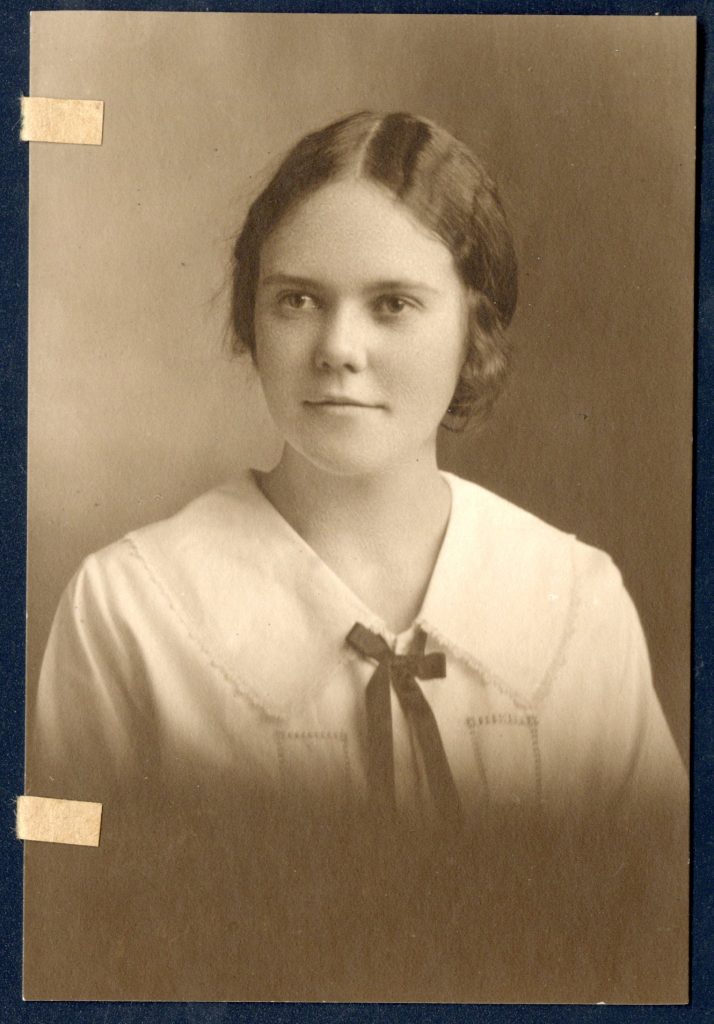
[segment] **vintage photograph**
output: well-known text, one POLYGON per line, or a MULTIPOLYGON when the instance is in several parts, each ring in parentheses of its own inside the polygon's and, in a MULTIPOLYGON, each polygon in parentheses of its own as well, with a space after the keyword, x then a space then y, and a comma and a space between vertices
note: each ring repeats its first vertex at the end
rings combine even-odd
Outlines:
POLYGON ((60 12, 31 15, 31 96, 102 102, 101 144, 30 142, 29 457, 26 795, 101 804, 99 843, 25 842, 24 991, 25 1000, 287 1001, 679 1004, 688 1001, 689 710, 696 35, 694 18, 60 12))

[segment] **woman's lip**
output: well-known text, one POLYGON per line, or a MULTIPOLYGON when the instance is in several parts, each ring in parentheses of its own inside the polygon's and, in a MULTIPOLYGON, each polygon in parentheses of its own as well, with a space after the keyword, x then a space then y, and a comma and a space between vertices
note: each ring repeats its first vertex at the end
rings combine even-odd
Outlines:
POLYGON ((315 400, 306 400, 304 404, 311 406, 336 406, 366 408, 379 408, 380 406, 374 404, 361 402, 349 399, 330 398, 315 400))

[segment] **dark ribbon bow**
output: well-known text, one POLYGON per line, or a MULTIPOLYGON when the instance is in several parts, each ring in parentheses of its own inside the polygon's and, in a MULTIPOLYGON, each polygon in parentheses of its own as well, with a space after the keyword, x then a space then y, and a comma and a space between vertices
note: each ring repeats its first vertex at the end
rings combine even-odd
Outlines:
POLYGON ((377 662, 377 667, 366 687, 366 701, 368 736, 368 788, 376 811, 393 816, 396 808, 390 686, 394 688, 403 711, 415 732, 422 751, 429 788, 437 808, 444 819, 455 825, 461 820, 460 802, 434 714, 416 679, 444 678, 446 674, 445 655, 440 652, 424 653, 426 635, 420 630, 417 641, 421 649, 414 653, 399 655, 393 652, 383 637, 357 622, 347 637, 347 642, 363 656, 377 662))

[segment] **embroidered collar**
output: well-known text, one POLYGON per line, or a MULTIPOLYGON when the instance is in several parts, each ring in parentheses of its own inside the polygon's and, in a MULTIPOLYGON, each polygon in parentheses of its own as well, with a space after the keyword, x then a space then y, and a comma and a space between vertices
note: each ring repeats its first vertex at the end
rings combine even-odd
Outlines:
MULTIPOLYGON (((356 620, 393 642, 395 637, 287 523, 261 492, 252 474, 247 473, 238 480, 201 496, 172 518, 134 532, 127 538, 184 627, 249 700, 273 717, 285 718, 323 687, 338 664, 355 656, 344 640, 356 620)), ((525 706, 531 705, 565 642, 574 592, 573 546, 577 541, 484 489, 445 472, 452 494, 451 516, 422 608, 415 622, 436 643, 525 706)))

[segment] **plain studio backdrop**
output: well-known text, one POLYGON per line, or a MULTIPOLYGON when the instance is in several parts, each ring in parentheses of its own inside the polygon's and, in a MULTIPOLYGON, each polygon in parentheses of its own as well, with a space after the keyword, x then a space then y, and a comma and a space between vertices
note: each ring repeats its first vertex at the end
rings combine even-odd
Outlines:
POLYGON ((516 347, 515 374, 486 429, 442 438, 440 464, 495 491, 614 556, 639 609, 649 642, 657 688, 681 748, 686 752, 688 726, 695 81, 695 19, 465 16, 301 15, 56 12, 31 15, 31 94, 105 101, 102 146, 32 144, 30 189, 29 616, 28 668, 31 692, 57 600, 82 558, 132 528, 170 514, 193 496, 249 465, 268 466, 279 446, 249 362, 228 356, 226 340, 230 244, 246 209, 286 149, 305 132, 358 109, 407 110, 442 122, 479 153, 497 179, 515 234, 521 269, 521 299, 511 333, 516 347))

